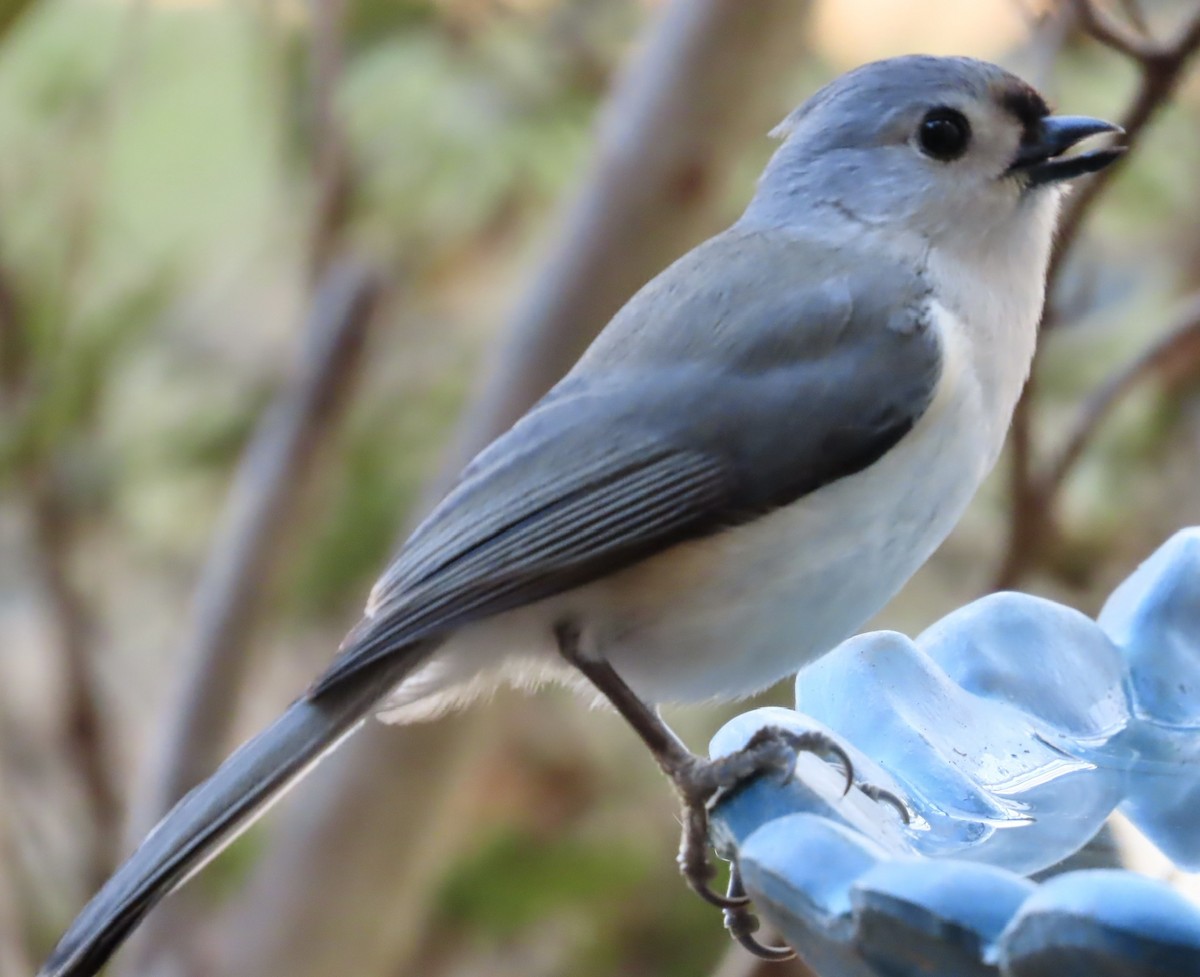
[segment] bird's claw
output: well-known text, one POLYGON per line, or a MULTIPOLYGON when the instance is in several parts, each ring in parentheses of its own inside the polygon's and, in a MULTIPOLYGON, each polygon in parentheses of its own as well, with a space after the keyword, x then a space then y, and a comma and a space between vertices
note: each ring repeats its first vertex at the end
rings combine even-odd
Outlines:
POLYGON ((756 732, 741 753, 762 753, 758 768, 752 772, 757 773, 767 766, 776 766, 781 772, 784 784, 794 777, 799 754, 803 752, 812 753, 830 762, 836 762, 843 770, 845 780, 844 797, 854 785, 853 764, 847 752, 836 740, 824 733, 813 730, 798 732, 777 727, 765 727, 756 732))
POLYGON ((794 958, 797 953, 788 945, 772 946, 762 943, 754 937, 760 926, 758 918, 748 909, 749 901, 742 882, 739 870, 736 863, 731 866, 727 897, 731 900, 742 900, 741 904, 724 910, 724 923, 732 938, 747 951, 759 958, 772 961, 782 961, 794 958))
POLYGON ((677 860, 681 873, 692 890, 709 904, 726 911, 736 910, 747 905, 750 901, 744 894, 740 896, 730 893, 723 895, 711 888, 710 883, 717 873, 707 854, 708 846, 708 815, 707 806, 690 805, 685 802, 684 821, 679 854, 677 860))
POLYGON ((682 874, 689 885, 703 900, 727 912, 727 925, 736 939, 753 952, 751 944, 773 953, 753 940, 746 920, 754 917, 744 910, 750 901, 738 883, 723 895, 712 889, 710 883, 716 873, 708 857, 709 839, 709 812, 712 806, 754 777, 768 770, 778 770, 785 781, 793 778, 799 752, 812 752, 836 761, 846 774, 846 793, 853 784, 853 765, 846 751, 829 736, 816 731, 796 732, 776 727, 765 727, 754 734, 743 749, 712 761, 696 759, 685 768, 672 772, 672 778, 683 801, 683 826, 678 863, 682 874))
POLYGON ((889 805, 897 811, 905 825, 911 824, 911 813, 907 804, 900 798, 892 792, 869 783, 859 783, 857 788, 873 801, 889 805))

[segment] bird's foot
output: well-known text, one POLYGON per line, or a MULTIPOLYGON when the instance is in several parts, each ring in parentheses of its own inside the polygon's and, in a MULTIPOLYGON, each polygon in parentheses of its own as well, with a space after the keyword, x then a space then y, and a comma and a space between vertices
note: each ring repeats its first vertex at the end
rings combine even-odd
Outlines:
POLYGON ((810 752, 835 760, 845 772, 847 790, 852 786, 853 769, 848 755, 832 738, 815 731, 799 733, 777 727, 767 727, 758 731, 740 751, 712 760, 705 760, 690 753, 677 770, 663 766, 680 795, 683 805, 683 826, 678 863, 682 874, 691 888, 704 899, 724 911, 727 927, 738 942, 756 955, 769 959, 786 959, 791 950, 761 944, 751 936, 758 929, 758 921, 748 909, 749 903, 735 865, 731 871, 728 893, 721 895, 709 886, 717 871, 709 858, 709 815, 714 805, 755 777, 767 773, 774 773, 785 782, 793 776, 799 752, 810 752))
POLYGON ((740 751, 710 761, 693 754, 650 706, 643 702, 606 660, 583 654, 581 631, 574 621, 566 620, 556 625, 555 634, 561 655, 583 673, 629 723, 678 790, 683 806, 683 828, 678 863, 686 881, 703 899, 725 911, 726 926, 741 945, 764 959, 786 959, 791 949, 761 945, 753 936, 759 925, 751 910, 735 863, 731 872, 728 893, 721 896, 709 886, 716 873, 709 859, 709 815, 714 805, 757 775, 771 771, 785 781, 792 778, 800 751, 810 752, 836 760, 844 771, 847 792, 854 782, 850 757, 831 737, 816 731, 797 732, 779 727, 766 727, 757 731, 740 751))

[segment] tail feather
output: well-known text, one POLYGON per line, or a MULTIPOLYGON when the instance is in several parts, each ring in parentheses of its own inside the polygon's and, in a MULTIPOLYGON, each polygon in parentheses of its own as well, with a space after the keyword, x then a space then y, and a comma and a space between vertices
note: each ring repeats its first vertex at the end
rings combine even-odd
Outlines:
POLYGON ((149 834, 134 854, 126 861, 90 901, 59 942, 37 977, 91 977, 100 969, 157 902, 187 880, 259 818, 290 787, 357 728, 371 709, 425 657, 414 648, 387 660, 316 698, 300 698, 273 724, 234 752, 209 779, 188 793, 149 834))

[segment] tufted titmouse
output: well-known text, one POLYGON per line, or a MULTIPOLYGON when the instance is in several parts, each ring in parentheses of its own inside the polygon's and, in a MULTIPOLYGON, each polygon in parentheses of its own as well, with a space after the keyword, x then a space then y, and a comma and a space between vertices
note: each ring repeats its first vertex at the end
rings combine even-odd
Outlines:
POLYGON ((782 140, 741 220, 670 266, 629 300, 574 367, 528 414, 470 463, 449 495, 415 532, 373 590, 365 614, 329 668, 276 723, 246 744, 176 806, 80 914, 41 971, 42 977, 93 975, 153 905, 214 855, 372 712, 404 722, 442 710, 501 680, 524 682, 564 672, 585 676, 632 722, 683 795, 690 832, 685 872, 702 889, 705 803, 728 781, 772 753, 716 768, 689 754, 660 721, 650 704, 745 696, 789 674, 851 634, 883 606, 944 539, 997 458, 1032 357, 1062 181, 1106 166, 1120 154, 1115 148, 1061 158, 1078 140, 1118 128, 1093 118, 1053 116, 1035 90, 996 66, 963 58, 905 57, 862 66, 821 89, 777 128, 782 140))

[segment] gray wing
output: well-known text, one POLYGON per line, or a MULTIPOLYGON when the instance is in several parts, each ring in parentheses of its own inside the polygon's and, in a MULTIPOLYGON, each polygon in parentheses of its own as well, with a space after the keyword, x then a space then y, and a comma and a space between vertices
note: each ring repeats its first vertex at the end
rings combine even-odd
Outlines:
MULTIPOLYGON (((625 363, 622 343, 645 324, 622 312, 577 368, 523 419, 472 462, 453 491, 416 531, 373 590, 367 616, 309 694, 317 697, 373 662, 466 624, 585 584, 679 543, 755 518, 874 463, 910 429, 931 401, 941 368, 937 336, 918 314, 922 292, 909 275, 889 284, 891 303, 856 294, 843 282, 795 289, 764 304, 756 285, 773 260, 752 252, 733 256, 731 278, 706 302, 668 304, 692 331, 711 321, 704 344, 670 338, 669 327, 655 330, 664 342, 646 347, 650 362, 625 363), (739 292, 738 257, 747 269, 739 292)), ((653 289, 680 269, 676 265, 648 288, 644 307, 654 311, 653 289)))

